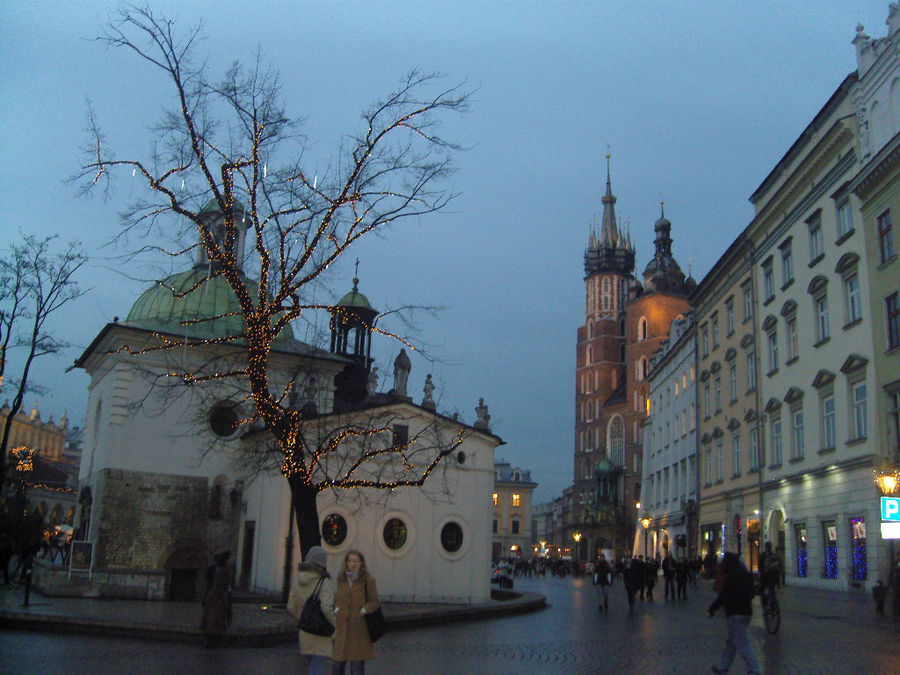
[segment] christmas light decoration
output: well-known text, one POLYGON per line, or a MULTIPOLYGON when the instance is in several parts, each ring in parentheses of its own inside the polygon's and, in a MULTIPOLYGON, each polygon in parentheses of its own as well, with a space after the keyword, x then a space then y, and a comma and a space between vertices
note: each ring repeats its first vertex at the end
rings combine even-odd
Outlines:
MULTIPOLYGON (((186 288, 167 288, 175 302, 185 300, 218 278, 231 290, 236 308, 215 316, 185 317, 180 326, 186 330, 222 319, 241 318, 242 328, 233 334, 202 337, 152 332, 148 341, 117 344, 106 353, 133 356, 200 349, 213 354, 233 348, 235 364, 214 358, 201 368, 187 364, 166 367, 165 378, 177 386, 196 387, 226 380, 234 381, 253 411, 240 415, 239 428, 261 423, 273 440, 263 444, 280 452, 279 465, 292 486, 312 490, 420 486, 463 441, 467 432, 455 424, 449 440, 425 438, 443 424, 435 414, 422 432, 401 444, 394 441, 391 427, 372 411, 367 421, 338 416, 305 416, 290 406, 290 385, 274 384, 270 373, 273 344, 285 328, 305 314, 323 312, 339 323, 353 318, 347 307, 303 302, 304 290, 326 272, 360 239, 401 220, 440 211, 453 196, 432 186, 451 170, 445 152, 456 147, 435 134, 434 113, 465 110, 467 96, 450 87, 433 96, 421 91, 433 84, 433 77, 412 72, 395 92, 364 115, 364 131, 356 137, 333 176, 310 179, 294 160, 277 169, 281 141, 290 140, 291 126, 277 100, 277 83, 267 72, 232 70, 224 88, 203 85, 205 72, 188 68, 189 52, 179 40, 172 21, 155 15, 151 9, 128 7, 103 37, 109 45, 127 48, 161 70, 174 87, 178 108, 163 121, 162 156, 149 163, 111 158, 92 116, 92 160, 84 167, 86 180, 94 186, 115 170, 130 170, 159 201, 134 218, 138 222, 172 214, 193 225, 199 244, 163 254, 177 257, 199 248, 208 271, 186 288), (217 140, 218 126, 205 118, 208 100, 217 100, 233 117, 220 127, 230 131, 217 140), (255 253, 257 280, 251 283, 243 272, 244 245, 255 253), (131 38, 131 32, 152 37, 149 48, 131 38), (192 201, 203 195, 208 205, 197 211, 192 201), (185 185, 202 185, 202 191, 185 193, 185 185), (323 434, 321 424, 333 425, 323 434)), ((414 351, 411 341, 379 326, 376 321, 362 329, 398 341, 414 351)))

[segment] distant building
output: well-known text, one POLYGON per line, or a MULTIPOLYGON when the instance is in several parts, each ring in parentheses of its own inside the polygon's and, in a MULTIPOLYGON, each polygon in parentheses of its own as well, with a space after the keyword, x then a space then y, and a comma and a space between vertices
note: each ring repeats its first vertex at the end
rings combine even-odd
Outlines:
MULTIPOLYGON (((31 469, 27 474, 26 500, 43 515, 46 528, 51 529, 58 525, 73 525, 76 509, 77 460, 66 456, 65 450, 67 433, 71 431, 65 413, 57 424, 52 416, 44 422, 36 405, 28 412, 20 411, 13 417, 8 445, 7 472, 7 487, 18 478, 16 468, 21 459, 30 458, 31 469)), ((9 416, 10 408, 8 401, 0 409, 0 426, 4 425, 9 416)))
POLYGON ((494 476, 492 498, 493 511, 491 556, 494 561, 508 557, 529 557, 533 554, 532 547, 534 543, 532 525, 532 493, 538 484, 532 481, 530 471, 515 467, 501 460, 494 463, 494 476))
POLYGON ((696 556, 696 515, 699 496, 697 485, 697 440, 695 406, 696 397, 695 354, 695 329, 692 314, 674 319, 669 330, 669 338, 651 360, 650 383, 650 415, 645 422, 641 512, 639 516, 649 518, 650 527, 642 534, 643 524, 636 531, 634 554, 643 554, 645 542, 648 556, 672 554, 675 558, 696 556))

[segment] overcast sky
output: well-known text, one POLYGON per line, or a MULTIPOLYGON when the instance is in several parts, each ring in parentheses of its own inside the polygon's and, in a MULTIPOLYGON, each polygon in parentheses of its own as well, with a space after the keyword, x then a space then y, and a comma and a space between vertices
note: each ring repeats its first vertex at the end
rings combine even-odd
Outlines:
MULTIPOLYGON (((619 224, 629 224, 641 272, 652 254, 653 225, 663 198, 672 229, 676 259, 699 280, 753 216, 747 199, 848 73, 856 69, 852 40, 858 22, 874 37, 884 37, 888 2, 835 0, 802 2, 406 2, 221 2, 153 2, 187 28, 203 18, 212 73, 218 76, 233 59, 251 60, 257 46, 279 68, 288 112, 306 119, 310 162, 326 165, 343 137, 358 130, 360 112, 385 94, 412 68, 444 72, 448 84, 463 81, 476 92, 470 114, 446 122, 444 133, 470 149, 455 158, 459 169, 447 186, 461 193, 448 211, 397 227, 386 238, 362 243, 335 271, 330 283, 336 298, 350 289, 354 258, 360 257, 360 289, 379 310, 410 304, 444 307, 436 318, 421 318, 418 334, 442 363, 414 360, 409 390, 418 401, 426 373, 433 372, 442 411, 457 411, 471 424, 479 396, 489 404, 493 430, 507 442, 496 456, 533 472, 539 502, 556 497, 572 478, 576 328, 583 322, 583 253, 591 220, 600 216, 608 145, 619 224)), ((34 369, 34 380, 50 389, 38 402, 44 418, 66 411, 75 423, 83 423, 88 380, 83 371, 63 372, 108 321, 125 316, 147 282, 128 279, 116 258, 123 250, 104 246, 116 232, 132 186, 121 180, 107 200, 81 197, 65 179, 78 171, 85 142, 87 100, 91 101, 111 145, 123 156, 147 156, 152 126, 172 95, 159 75, 131 55, 92 41, 115 2, 5 2, 0 9, 0 167, 0 248, 5 252, 22 232, 81 241, 91 258, 80 279, 91 292, 58 316, 53 328, 72 348, 34 369)), ((381 372, 390 372, 397 345, 375 339, 381 372)))

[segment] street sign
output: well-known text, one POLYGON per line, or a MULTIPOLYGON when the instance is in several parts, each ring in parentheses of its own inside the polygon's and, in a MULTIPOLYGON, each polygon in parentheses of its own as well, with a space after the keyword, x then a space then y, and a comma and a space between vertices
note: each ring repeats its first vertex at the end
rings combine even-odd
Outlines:
POLYGON ((882 521, 896 521, 900 522, 900 498, 886 497, 881 497, 881 515, 882 521))

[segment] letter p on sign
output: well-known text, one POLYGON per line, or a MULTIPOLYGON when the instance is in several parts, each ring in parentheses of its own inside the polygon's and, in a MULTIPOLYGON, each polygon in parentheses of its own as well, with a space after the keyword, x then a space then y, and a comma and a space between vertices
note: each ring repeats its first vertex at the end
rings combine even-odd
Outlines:
POLYGON ((881 513, 883 521, 900 521, 900 498, 882 497, 881 500, 881 513))

